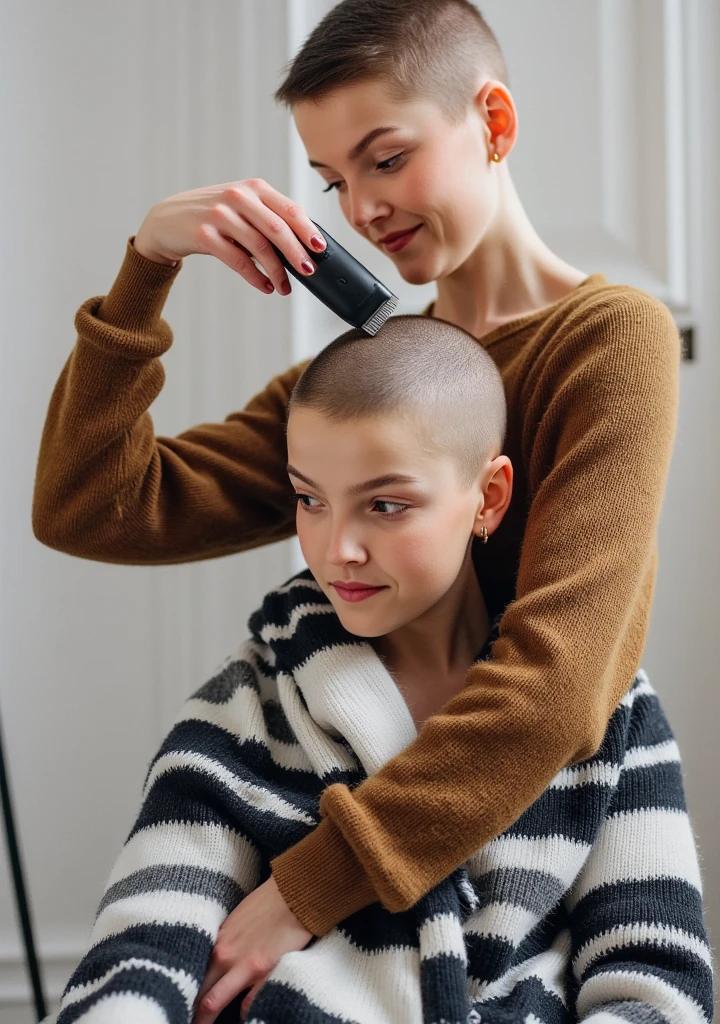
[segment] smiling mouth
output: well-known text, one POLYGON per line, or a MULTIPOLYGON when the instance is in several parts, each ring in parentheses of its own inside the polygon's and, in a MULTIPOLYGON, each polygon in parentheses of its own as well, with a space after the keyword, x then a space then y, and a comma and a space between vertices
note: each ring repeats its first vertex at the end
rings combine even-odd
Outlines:
POLYGON ((383 239, 379 240, 378 244, 381 245, 389 251, 392 252, 404 247, 414 236, 422 226, 422 223, 414 228, 398 233, 392 233, 383 239))
POLYGON ((338 581, 331 584, 342 599, 350 603, 354 603, 364 600, 377 594, 381 591, 388 588, 384 586, 375 587, 356 583, 345 585, 338 581))

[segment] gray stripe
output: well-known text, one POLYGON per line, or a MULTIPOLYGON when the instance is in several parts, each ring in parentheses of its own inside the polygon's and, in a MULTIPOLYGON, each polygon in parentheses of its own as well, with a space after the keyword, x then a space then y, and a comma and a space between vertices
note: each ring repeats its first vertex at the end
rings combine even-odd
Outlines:
POLYGON ((140 870, 120 880, 109 888, 104 895, 97 912, 96 920, 105 907, 119 900, 144 893, 167 891, 177 891, 200 896, 214 900, 231 912, 246 895, 243 889, 231 878, 223 873, 214 870, 185 865, 159 864, 140 870))
POLYGON ((523 868, 498 868, 471 880, 479 902, 478 910, 494 902, 500 902, 514 905, 543 916, 561 899, 565 891, 561 880, 549 873, 523 868))
POLYGON ((217 674, 192 694, 192 699, 199 699, 215 704, 223 704, 228 702, 240 686, 245 686, 259 692, 259 685, 253 668, 246 660, 240 659, 231 662, 217 674))
POLYGON ((617 1001, 603 1004, 595 1009, 610 1012, 629 1024, 670 1024, 668 1018, 657 1009, 646 1004, 642 1004, 635 1001, 617 1001))

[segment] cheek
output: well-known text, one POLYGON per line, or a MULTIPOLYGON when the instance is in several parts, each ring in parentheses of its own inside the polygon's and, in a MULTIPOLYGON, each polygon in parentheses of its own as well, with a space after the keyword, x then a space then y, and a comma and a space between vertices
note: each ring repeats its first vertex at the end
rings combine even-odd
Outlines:
POLYGON ((304 558, 312 571, 314 567, 313 563, 317 563, 317 554, 320 547, 319 530, 313 529, 312 516, 298 507, 296 513, 296 528, 298 539, 304 558))
POLYGON ((393 539, 386 547, 387 555, 400 584, 423 590, 449 586, 457 576, 465 551, 468 538, 467 532, 458 523, 455 529, 448 530, 448 516, 440 515, 414 525, 393 539))

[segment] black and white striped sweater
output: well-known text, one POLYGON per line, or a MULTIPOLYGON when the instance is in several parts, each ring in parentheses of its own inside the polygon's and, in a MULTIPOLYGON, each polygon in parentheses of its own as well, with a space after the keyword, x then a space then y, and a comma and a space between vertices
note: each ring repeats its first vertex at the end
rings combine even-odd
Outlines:
MULTIPOLYGON (((691 1024, 712 1019, 711 960, 703 919, 698 861, 685 803, 678 749, 654 691, 642 669, 613 716, 598 755, 560 772, 537 801, 505 832, 489 843, 409 910, 391 914, 378 902, 358 912, 301 951, 284 955, 256 997, 249 1018, 256 1024, 341 1024, 502 1024, 619 1024, 691 1024)), ((220 925, 241 899, 269 876, 270 859, 302 838, 319 820, 320 792, 334 781, 354 786, 415 739, 415 725, 395 683, 370 645, 346 631, 307 569, 270 593, 249 621, 251 636, 186 703, 147 772, 139 816, 113 869, 90 936, 90 947, 64 991, 57 1024, 188 1024, 220 925)), ((218 1019, 238 1021, 239 996, 218 1019)), ((480 656, 488 658, 500 615, 480 656)))

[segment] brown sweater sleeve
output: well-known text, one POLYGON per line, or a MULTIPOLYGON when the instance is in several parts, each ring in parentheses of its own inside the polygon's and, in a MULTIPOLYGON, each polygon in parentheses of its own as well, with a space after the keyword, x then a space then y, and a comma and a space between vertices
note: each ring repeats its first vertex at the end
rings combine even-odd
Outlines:
POLYGON ((306 362, 278 376, 241 411, 230 414, 222 423, 200 424, 174 437, 156 437, 149 408, 164 384, 165 376, 160 357, 172 345, 172 331, 160 316, 171 286, 183 265, 163 266, 142 257, 134 248, 129 238, 123 263, 109 294, 88 299, 76 313, 77 340, 53 391, 41 440, 33 496, 32 518, 34 534, 41 542, 70 554, 101 561, 134 564, 166 564, 210 558, 244 550, 285 538, 295 533, 295 515, 288 498, 292 491, 286 472, 285 414, 289 395, 306 362))
POLYGON ((585 759, 599 748, 612 712, 633 681, 645 640, 656 569, 656 533, 676 425, 680 350, 677 329, 666 307, 640 292, 613 289, 611 298, 597 301, 587 317, 572 316, 538 356, 525 384, 522 445, 531 499, 520 560, 515 601, 506 609, 491 659, 472 666, 464 689, 428 720, 412 744, 351 792, 344 784, 333 784, 321 795, 322 820, 313 832, 272 861, 272 873, 288 905, 308 929, 320 936, 349 914, 378 899, 391 911, 405 910, 520 816, 564 766, 585 759))

